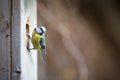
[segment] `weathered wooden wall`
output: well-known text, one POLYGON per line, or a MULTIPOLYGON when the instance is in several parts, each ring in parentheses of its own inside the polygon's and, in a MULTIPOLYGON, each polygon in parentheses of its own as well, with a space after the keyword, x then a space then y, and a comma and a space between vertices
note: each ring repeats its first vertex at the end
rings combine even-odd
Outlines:
POLYGON ((10 29, 11 25, 10 27, 11 23, 10 25, 11 10, 11 5, 9 1, 11 0, 0 0, 0 80, 10 80, 10 77, 11 73, 10 75, 11 71, 11 63, 10 54, 11 56, 10 49, 10 29))
MULTIPOLYGON (((37 23, 36 16, 36 0, 1 0, 0 3, 0 80, 37 80, 37 53, 36 51, 32 51, 28 52, 27 49, 26 30, 27 32, 26 27, 28 23, 29 26, 29 33, 31 34, 34 27, 36 27, 36 21, 37 23)), ((32 46, 31 43, 30 45, 32 46)))

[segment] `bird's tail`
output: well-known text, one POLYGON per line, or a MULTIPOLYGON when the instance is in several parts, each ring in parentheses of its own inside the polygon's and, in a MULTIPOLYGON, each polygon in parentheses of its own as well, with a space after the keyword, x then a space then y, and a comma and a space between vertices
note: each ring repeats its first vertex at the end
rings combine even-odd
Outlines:
POLYGON ((41 59, 44 64, 45 61, 45 49, 41 48, 41 59))

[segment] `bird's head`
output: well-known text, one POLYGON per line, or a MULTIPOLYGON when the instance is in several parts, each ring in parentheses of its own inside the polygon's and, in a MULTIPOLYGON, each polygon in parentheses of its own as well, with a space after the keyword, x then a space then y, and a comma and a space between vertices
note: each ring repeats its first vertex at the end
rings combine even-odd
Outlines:
POLYGON ((36 26, 35 30, 37 33, 41 35, 45 33, 46 31, 46 27, 45 29, 44 25, 41 25, 37 27, 36 26))

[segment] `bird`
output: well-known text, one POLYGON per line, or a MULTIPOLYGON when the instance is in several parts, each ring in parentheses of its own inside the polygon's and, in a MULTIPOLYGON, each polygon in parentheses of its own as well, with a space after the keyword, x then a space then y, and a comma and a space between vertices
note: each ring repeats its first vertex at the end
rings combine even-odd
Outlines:
POLYGON ((28 33, 27 35, 29 39, 32 39, 31 40, 33 47, 34 48, 28 48, 28 50, 40 50, 41 52, 41 59, 44 64, 45 50, 46 45, 45 42, 45 35, 46 29, 44 25, 40 25, 40 26, 34 28, 33 33, 32 31, 32 35, 30 38, 30 36, 28 33))

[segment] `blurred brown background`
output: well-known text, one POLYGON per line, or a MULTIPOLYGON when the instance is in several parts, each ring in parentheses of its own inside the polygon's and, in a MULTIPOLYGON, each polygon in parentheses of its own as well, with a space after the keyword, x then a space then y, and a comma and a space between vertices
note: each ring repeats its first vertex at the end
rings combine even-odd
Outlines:
POLYGON ((40 60, 40 54, 38 60, 39 67, 38 65, 39 70, 38 71, 39 75, 38 76, 39 80, 120 80, 120 49, 120 7, 119 5, 120 1, 118 0, 38 0, 37 4, 38 14, 37 13, 38 17, 37 16, 38 21, 38 25, 43 24, 45 25, 47 29, 46 36, 46 60, 45 64, 42 64, 40 60))

